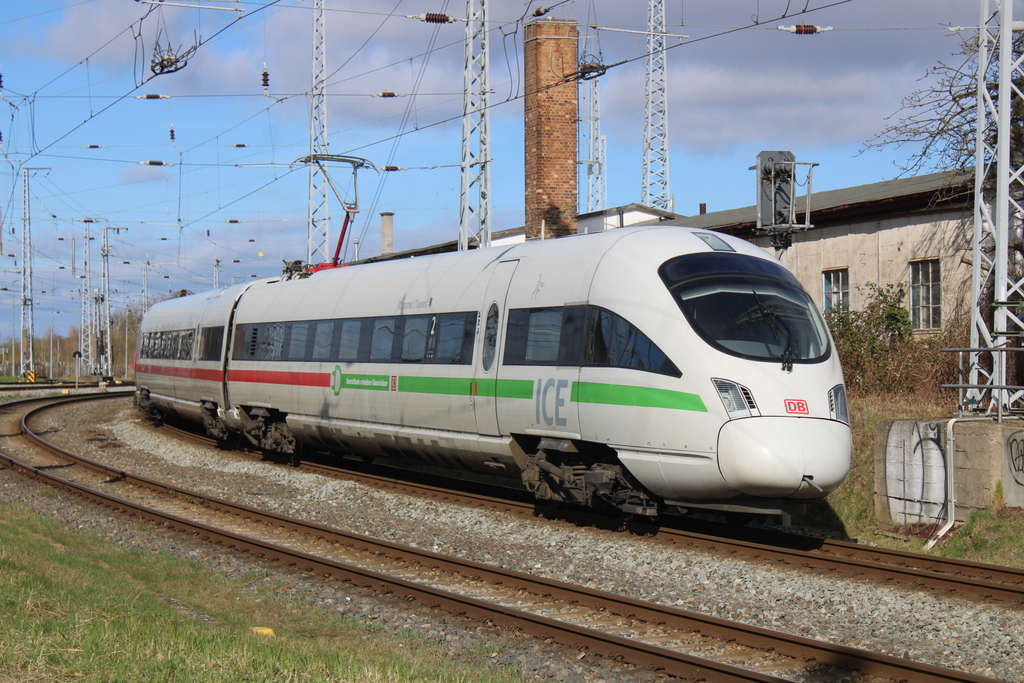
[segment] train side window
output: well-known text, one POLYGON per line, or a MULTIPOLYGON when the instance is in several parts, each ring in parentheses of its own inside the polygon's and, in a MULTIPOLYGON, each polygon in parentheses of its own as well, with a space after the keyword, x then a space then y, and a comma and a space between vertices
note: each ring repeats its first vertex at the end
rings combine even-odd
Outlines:
POLYGON ((582 357, 585 338, 587 306, 583 305, 564 306, 560 337, 558 347, 558 366, 580 366, 582 357))
POLYGON ((199 350, 197 360, 202 361, 220 361, 221 349, 223 342, 224 326, 212 326, 201 329, 200 334, 199 350))
POLYGON ((496 303, 492 303, 488 310, 485 322, 482 363, 484 371, 489 371, 495 356, 499 319, 499 311, 496 303))
POLYGON ((258 326, 254 324, 238 324, 235 328, 234 341, 232 355, 232 360, 247 360, 254 359, 256 354, 256 346, 257 342, 258 326))
POLYGON ((281 360, 283 348, 285 325, 283 322, 272 322, 259 325, 259 332, 256 356, 257 360, 270 361, 274 361, 281 360))
POLYGON ((563 309, 539 309, 531 312, 527 329, 525 359, 528 363, 553 364, 557 362, 562 324, 563 309))
POLYGON ((370 356, 369 360, 380 362, 391 361, 396 331, 396 317, 390 316, 388 317, 382 317, 373 319, 373 330, 371 339, 370 356))
POLYGON ((464 364, 471 364, 473 356, 473 351, 475 344, 475 337, 477 326, 477 313, 475 311, 465 313, 464 321, 463 342, 461 354, 457 357, 452 358, 451 363, 464 364))
POLYGON ((331 355, 334 333, 335 321, 331 320, 313 322, 313 345, 311 358, 315 361, 326 361, 331 359, 331 355))
POLYGON ((285 360, 307 360, 307 347, 310 340, 309 331, 310 323, 306 321, 288 323, 288 339, 284 356, 285 360))
POLYGON ((404 330, 402 336, 402 345, 400 358, 402 362, 423 362, 428 356, 428 342, 436 320, 434 315, 418 315, 404 318, 404 330))
MULTIPOLYGON (((468 313, 448 313, 439 315, 434 335, 433 354, 432 362, 444 364, 467 364, 471 362, 473 337, 476 320, 476 312, 468 313)), ((495 306, 495 331, 497 325, 496 310, 495 306)), ((491 355, 493 360, 493 345, 491 355)), ((489 369, 490 362, 486 365, 489 369)))
POLYGON ((584 361, 587 366, 601 366, 633 369, 680 377, 682 373, 653 342, 635 326, 620 316, 604 309, 593 307, 590 310, 586 350, 584 361))
POLYGON ((350 319, 346 320, 340 320, 336 322, 340 328, 340 340, 337 360, 353 362, 359 359, 361 333, 363 320, 361 319, 350 319))
POLYGON ((563 308, 539 308, 537 309, 516 309, 509 311, 508 318, 504 363, 508 365, 557 365, 559 358, 559 346, 562 329, 563 308))
POLYGON ((178 360, 191 360, 193 356, 193 346, 195 335, 195 330, 178 330, 171 333, 172 337, 171 358, 178 360))
POLYGON ((170 357, 167 352, 168 344, 168 333, 165 331, 161 331, 155 334, 157 335, 154 346, 154 357, 158 359, 166 359, 170 357))

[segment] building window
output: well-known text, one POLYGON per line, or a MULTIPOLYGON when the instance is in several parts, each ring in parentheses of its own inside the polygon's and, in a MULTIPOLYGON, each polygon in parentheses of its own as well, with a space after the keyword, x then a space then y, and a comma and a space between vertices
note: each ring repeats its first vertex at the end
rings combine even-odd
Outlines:
POLYGON ((917 329, 933 329, 941 327, 941 293, 940 264, 939 259, 910 262, 911 278, 911 293, 910 301, 912 328, 917 329))
POLYGON ((823 310, 827 312, 834 309, 843 310, 849 310, 849 272, 847 268, 823 271, 823 310))

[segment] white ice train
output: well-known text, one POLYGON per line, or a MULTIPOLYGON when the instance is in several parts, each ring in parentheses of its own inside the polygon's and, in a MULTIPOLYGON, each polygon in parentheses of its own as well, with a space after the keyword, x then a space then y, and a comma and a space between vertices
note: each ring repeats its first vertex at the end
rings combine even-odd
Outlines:
POLYGON ((152 307, 142 322, 136 359, 137 405, 148 414, 203 422, 209 434, 225 440, 243 437, 262 448, 287 453, 322 451, 390 457, 520 478, 538 499, 617 508, 630 514, 653 515, 667 506, 776 514, 790 502, 822 497, 841 483, 850 467, 851 433, 842 371, 827 328, 808 295, 791 273, 755 245, 721 234, 679 227, 640 227, 518 245, 336 268, 301 279, 268 279, 162 302, 152 307))

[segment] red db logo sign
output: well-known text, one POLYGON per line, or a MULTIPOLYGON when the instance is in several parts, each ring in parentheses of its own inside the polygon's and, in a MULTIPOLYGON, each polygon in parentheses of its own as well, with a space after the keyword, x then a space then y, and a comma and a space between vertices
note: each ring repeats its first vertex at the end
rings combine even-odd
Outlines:
POLYGON ((397 391, 398 387, 398 376, 390 376, 390 391, 397 391))
POLYGON ((809 410, 807 402, 805 400, 797 399, 785 399, 784 403, 786 413, 791 414, 798 414, 805 415, 809 414, 809 410))

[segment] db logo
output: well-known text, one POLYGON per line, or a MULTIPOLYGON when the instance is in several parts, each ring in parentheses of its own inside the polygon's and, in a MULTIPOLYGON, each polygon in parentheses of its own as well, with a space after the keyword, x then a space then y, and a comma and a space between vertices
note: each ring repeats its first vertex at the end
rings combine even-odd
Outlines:
POLYGON ((809 414, 809 410, 807 402, 805 400, 797 399, 785 399, 785 411, 789 414, 800 414, 804 415, 809 414))
POLYGON ((390 376, 390 391, 397 391, 398 387, 398 376, 390 376))

